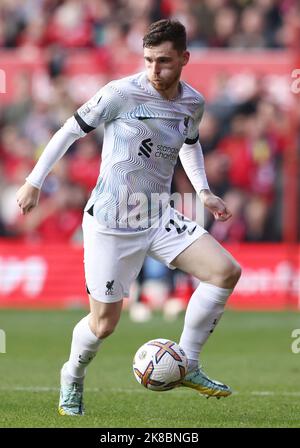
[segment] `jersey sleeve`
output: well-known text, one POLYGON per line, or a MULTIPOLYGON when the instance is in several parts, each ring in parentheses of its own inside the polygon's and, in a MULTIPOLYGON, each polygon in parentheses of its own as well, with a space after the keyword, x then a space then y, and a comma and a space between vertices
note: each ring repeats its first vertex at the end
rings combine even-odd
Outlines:
POLYGON ((124 94, 109 83, 98 91, 95 95, 79 108, 74 115, 74 117, 82 130, 87 133, 93 130, 102 123, 114 120, 114 119, 118 118, 122 106, 126 99, 124 94))
POLYGON ((189 129, 187 137, 185 141, 185 144, 192 145, 196 143, 198 141, 199 137, 199 126, 203 115, 205 102, 202 96, 201 99, 198 104, 195 112, 193 118, 192 124, 189 129))
POLYGON ((76 140, 85 135, 73 116, 65 122, 65 123, 53 136, 45 148, 33 170, 26 179, 26 181, 35 187, 40 189, 46 177, 56 163, 65 153, 68 149, 76 140))

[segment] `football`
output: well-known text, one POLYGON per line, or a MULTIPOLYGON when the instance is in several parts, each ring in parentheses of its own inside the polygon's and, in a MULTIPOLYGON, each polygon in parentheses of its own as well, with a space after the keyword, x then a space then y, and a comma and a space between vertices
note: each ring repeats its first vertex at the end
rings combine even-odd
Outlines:
POLYGON ((134 357, 133 364, 133 370, 136 380, 142 385, 148 389, 155 391, 166 391, 174 388, 180 385, 187 372, 187 358, 183 350, 176 342, 166 339, 159 338, 147 342, 138 349, 134 357))

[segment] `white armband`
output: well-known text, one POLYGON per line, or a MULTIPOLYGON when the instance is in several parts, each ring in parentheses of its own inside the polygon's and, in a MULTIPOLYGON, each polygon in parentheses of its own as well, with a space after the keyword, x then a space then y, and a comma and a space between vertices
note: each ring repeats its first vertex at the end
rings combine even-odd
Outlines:
POLYGON ((196 143, 190 145, 184 143, 179 153, 179 156, 183 167, 190 181, 199 196, 200 191, 204 189, 209 189, 204 164, 204 160, 201 146, 198 140, 196 143))
POLYGON ((64 126, 55 133, 47 145, 37 163, 32 171, 26 179, 26 181, 35 187, 40 189, 46 177, 53 167, 56 162, 62 157, 74 141, 83 136, 86 135, 81 129, 74 117, 70 117, 65 123, 64 126))

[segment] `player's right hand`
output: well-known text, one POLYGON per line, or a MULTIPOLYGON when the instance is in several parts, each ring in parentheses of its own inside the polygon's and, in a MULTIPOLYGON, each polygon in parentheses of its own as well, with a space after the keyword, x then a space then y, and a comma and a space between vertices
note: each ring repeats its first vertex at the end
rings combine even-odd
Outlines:
POLYGON ((33 186, 27 182, 25 182, 25 183, 18 191, 16 195, 17 202, 22 214, 25 215, 25 214, 30 212, 33 208, 37 206, 39 199, 40 193, 40 189, 37 188, 33 186))

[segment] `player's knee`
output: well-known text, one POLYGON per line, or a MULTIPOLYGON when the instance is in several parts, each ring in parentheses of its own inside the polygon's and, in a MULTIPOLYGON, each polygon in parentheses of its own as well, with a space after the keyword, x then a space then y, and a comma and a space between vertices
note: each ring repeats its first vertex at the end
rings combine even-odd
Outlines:
POLYGON ((238 281, 241 275, 241 269, 240 265, 236 262, 236 260, 227 259, 223 261, 223 262, 216 270, 215 274, 214 272, 214 278, 215 276, 217 282, 221 287, 226 288, 234 288, 238 281))
POLYGON ((114 321, 106 320, 99 320, 101 321, 97 321, 95 326, 94 327, 94 332, 97 338, 102 339, 104 339, 111 335, 114 331, 116 326, 116 324, 114 321))
POLYGON ((105 339, 106 338, 112 334, 115 328, 115 326, 109 325, 100 325, 96 327, 96 331, 95 331, 97 338, 101 339, 105 339))
POLYGON ((241 275, 241 267, 235 260, 231 260, 226 263, 226 264, 224 268, 223 275, 223 281, 226 282, 226 286, 230 288, 234 288, 237 283, 241 275))

